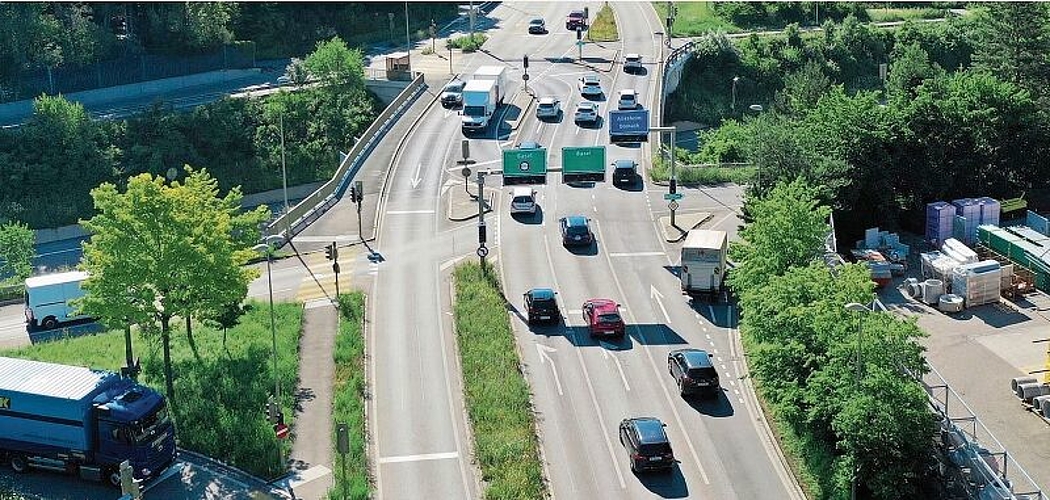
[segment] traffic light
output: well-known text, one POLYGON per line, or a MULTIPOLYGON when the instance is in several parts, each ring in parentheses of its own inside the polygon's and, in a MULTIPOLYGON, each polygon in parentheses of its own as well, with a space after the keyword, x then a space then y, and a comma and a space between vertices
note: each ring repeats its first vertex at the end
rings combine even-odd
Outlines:
POLYGON ((673 178, 669 180, 669 192, 672 193, 676 193, 677 191, 677 180, 673 178))
POLYGON ((267 422, 272 424, 276 422, 278 410, 277 406, 272 395, 267 398, 266 410, 267 422))
POLYGON ((528 56, 527 54, 523 56, 523 65, 524 69, 528 69, 529 65, 529 61, 528 56))
POLYGON ((333 242, 325 247, 325 255, 327 260, 334 261, 338 260, 338 250, 335 242, 333 242))
POLYGON ((577 26, 576 29, 576 38, 578 41, 582 40, 582 28, 579 26, 577 26))
POLYGON ((486 225, 483 221, 478 225, 479 233, 479 245, 485 245, 487 240, 487 236, 486 225))
POLYGON ((354 202, 359 203, 363 200, 364 191, 363 188, 363 181, 355 181, 353 192, 355 193, 356 199, 353 200, 354 202))

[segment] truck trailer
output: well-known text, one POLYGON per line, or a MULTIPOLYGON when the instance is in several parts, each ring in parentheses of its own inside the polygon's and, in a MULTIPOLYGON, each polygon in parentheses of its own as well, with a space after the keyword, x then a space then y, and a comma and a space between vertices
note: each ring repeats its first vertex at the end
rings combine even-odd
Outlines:
POLYGON ((85 294, 80 284, 88 277, 88 273, 80 271, 56 273, 27 278, 25 284, 25 314, 28 325, 31 330, 39 327, 45 329, 53 329, 66 322, 89 318, 85 315, 79 314, 71 302, 85 294))
POLYGON ((158 475, 172 464, 176 457, 175 431, 163 396, 155 391, 119 374, 80 367, 5 357, 0 357, 0 459, 17 472, 25 472, 32 468, 76 474, 85 479, 105 481, 116 486, 121 485, 119 465, 129 460, 135 479, 147 480, 158 475))
POLYGON ((490 80, 495 82, 496 92, 496 105, 503 105, 506 96, 508 84, 507 70, 507 66, 481 66, 475 72, 472 78, 475 81, 481 81, 490 80))
POLYGON ((682 291, 692 296, 705 295, 716 297, 720 296, 723 289, 723 280, 727 263, 728 238, 726 231, 714 230, 693 230, 689 232, 681 251, 680 274, 682 291))

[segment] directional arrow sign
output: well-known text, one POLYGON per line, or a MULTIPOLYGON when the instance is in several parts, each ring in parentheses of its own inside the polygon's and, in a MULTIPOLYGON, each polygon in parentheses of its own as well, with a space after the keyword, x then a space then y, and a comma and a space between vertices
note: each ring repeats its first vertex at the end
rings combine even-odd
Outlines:
POLYGON ((547 162, 547 148, 535 148, 523 149, 516 148, 503 151, 503 185, 532 184, 546 184, 547 162))
POLYGON ((550 364, 553 375, 559 395, 563 395, 563 391, 557 371, 553 361, 549 354, 550 353, 556 352, 556 349, 542 344, 537 343, 536 345, 541 364, 550 364))
POLYGON ((605 146, 595 147, 562 147, 562 174, 563 182, 605 182, 606 151, 605 146))
POLYGON ((665 318, 665 324, 670 325, 671 321, 668 313, 662 301, 663 295, 651 283, 650 288, 650 293, 651 299, 656 301, 665 318))

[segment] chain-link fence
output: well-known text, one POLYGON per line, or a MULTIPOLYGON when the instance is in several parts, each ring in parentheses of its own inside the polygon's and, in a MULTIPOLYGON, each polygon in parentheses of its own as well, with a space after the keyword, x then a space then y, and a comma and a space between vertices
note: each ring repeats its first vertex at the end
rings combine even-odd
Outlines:
POLYGON ((0 102, 14 101, 33 98, 43 93, 54 94, 66 94, 81 91, 142 82, 218 70, 251 68, 255 66, 255 43, 246 42, 224 46, 212 53, 179 56, 146 54, 122 57, 85 66, 73 66, 25 71, 9 82, 0 82, 0 102))

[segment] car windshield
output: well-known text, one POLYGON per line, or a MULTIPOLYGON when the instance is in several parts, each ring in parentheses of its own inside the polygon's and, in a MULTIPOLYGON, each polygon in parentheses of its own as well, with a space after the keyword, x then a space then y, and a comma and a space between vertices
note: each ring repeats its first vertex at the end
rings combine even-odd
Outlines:
POLYGON ((641 57, 640 56, 628 55, 630 56, 626 56, 626 60, 631 62, 635 62, 640 61, 641 57))
POLYGON ((531 25, 540 25, 544 24, 544 21, 541 19, 532 19, 530 22, 531 25))
POLYGON ((462 92, 463 84, 461 83, 453 83, 446 85, 445 89, 444 87, 444 92, 462 92))
POLYGON ((531 203, 533 200, 531 196, 515 196, 512 202, 515 203, 531 203))
POLYGON ((639 447, 639 451, 644 455, 654 455, 671 453, 671 448, 669 443, 665 442, 659 443, 642 443, 639 447))
POLYGON ((594 111, 594 108, 591 106, 585 105, 581 105, 577 107, 577 112, 582 112, 586 113, 594 111))
POLYGON ((702 379, 717 378, 717 373, 713 367, 706 367, 704 368, 693 368, 689 370, 689 377, 693 378, 702 379))
POLYGON ((604 323, 613 324, 621 322, 621 316, 617 313, 607 313, 599 315, 599 322, 604 323))
POLYGON ((596 81, 586 81, 585 80, 584 85, 588 87, 599 87, 600 83, 596 81))
POLYGON ((168 425, 170 418, 166 405, 159 408, 156 412, 129 426, 135 441, 140 442, 146 441, 154 436, 159 428, 168 425))
POLYGON ((477 116, 484 116, 485 112, 485 108, 482 106, 466 106, 463 112, 465 115, 474 117, 477 116))

